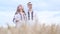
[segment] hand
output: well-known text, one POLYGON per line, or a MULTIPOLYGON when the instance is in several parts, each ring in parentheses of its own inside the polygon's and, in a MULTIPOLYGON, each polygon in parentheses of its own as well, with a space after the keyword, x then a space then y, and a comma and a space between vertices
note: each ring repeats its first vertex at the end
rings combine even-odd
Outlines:
POLYGON ((16 22, 19 22, 19 20, 16 20, 16 22))

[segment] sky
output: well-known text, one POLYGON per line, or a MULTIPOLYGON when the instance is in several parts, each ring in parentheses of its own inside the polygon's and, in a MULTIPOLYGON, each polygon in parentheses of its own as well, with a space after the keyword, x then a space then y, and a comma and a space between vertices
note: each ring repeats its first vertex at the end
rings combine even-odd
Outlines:
POLYGON ((15 11, 16 13, 16 9, 19 4, 22 4, 24 7, 24 9, 27 13, 26 9, 27 11, 27 4, 28 2, 32 2, 33 6, 33 10, 36 10, 37 12, 37 13, 39 20, 40 23, 38 24, 42 23, 51 24, 60 24, 60 0, 0 0, 0 26, 7 27, 7 24, 14 26, 16 25, 12 22, 12 20, 14 16, 15 11))

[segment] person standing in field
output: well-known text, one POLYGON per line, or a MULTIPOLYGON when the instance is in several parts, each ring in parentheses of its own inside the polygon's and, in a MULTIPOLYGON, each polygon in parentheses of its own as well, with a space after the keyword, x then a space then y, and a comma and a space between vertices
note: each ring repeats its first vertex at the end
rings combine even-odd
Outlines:
POLYGON ((33 26, 34 28, 35 24, 38 25, 36 23, 37 17, 35 12, 32 8, 32 4, 33 3, 29 2, 27 4, 28 9, 27 16, 27 24, 28 28, 27 26, 28 30, 28 32, 27 30, 28 34, 30 34, 28 33, 32 34, 33 30, 33 26))
POLYGON ((35 12, 32 8, 32 4, 33 3, 29 2, 27 4, 28 9, 27 16, 27 24, 30 26, 34 26, 34 25, 36 21, 37 20, 38 20, 37 16, 36 11, 35 12))
POLYGON ((16 25, 17 28, 21 27, 24 23, 25 20, 26 22, 26 15, 22 5, 19 5, 17 8, 17 10, 14 16, 13 21, 16 25))

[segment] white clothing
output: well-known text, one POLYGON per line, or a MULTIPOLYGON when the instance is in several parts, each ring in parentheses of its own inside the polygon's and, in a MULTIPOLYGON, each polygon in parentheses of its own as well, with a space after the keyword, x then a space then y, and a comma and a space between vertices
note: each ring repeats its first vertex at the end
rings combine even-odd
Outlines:
POLYGON ((33 11, 33 20, 31 19, 32 17, 30 12, 29 11, 30 16, 30 20, 28 20, 28 12, 27 15, 27 26, 34 26, 36 23, 37 17, 35 11, 33 11))
POLYGON ((28 18, 28 12, 27 15, 27 25, 28 31, 27 29, 27 34, 33 34, 34 30, 33 30, 35 26, 35 25, 37 22, 36 23, 37 17, 35 11, 33 11, 33 20, 31 19, 32 17, 32 12, 31 14, 32 11, 29 12, 30 16, 30 21, 28 18))
POLYGON ((15 17, 14 22, 16 25, 16 27, 20 27, 24 24, 26 20, 26 16, 24 15, 25 16, 18 14, 20 13, 16 14, 15 13, 14 19, 15 17), (15 21, 19 20, 18 21, 18 22, 15 21))

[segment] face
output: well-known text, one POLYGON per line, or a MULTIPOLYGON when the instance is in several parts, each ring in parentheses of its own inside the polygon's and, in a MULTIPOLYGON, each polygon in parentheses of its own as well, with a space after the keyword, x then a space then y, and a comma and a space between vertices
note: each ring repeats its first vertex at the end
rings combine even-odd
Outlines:
POLYGON ((32 9, 32 4, 28 4, 28 8, 31 9, 32 9))
POLYGON ((23 9, 22 5, 19 5, 19 10, 22 10, 23 9))

